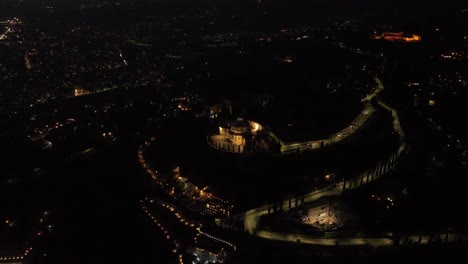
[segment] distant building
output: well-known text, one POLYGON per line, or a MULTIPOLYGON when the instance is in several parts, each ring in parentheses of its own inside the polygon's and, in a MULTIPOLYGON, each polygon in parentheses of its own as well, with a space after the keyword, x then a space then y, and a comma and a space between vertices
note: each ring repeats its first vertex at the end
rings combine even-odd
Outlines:
POLYGON ((247 152, 249 148, 247 146, 251 137, 264 129, 258 122, 244 120, 243 118, 237 118, 237 120, 225 123, 219 126, 219 134, 211 135, 208 136, 208 143, 213 147, 220 150, 236 153, 240 153, 247 152))
POLYGON ((421 40, 421 36, 414 34, 410 34, 402 32, 384 32, 380 35, 375 35, 373 38, 378 40, 381 39, 393 42, 420 42, 421 40))
POLYGON ((75 88, 73 93, 73 97, 74 96, 76 97, 86 95, 91 93, 87 90, 80 88, 75 88))

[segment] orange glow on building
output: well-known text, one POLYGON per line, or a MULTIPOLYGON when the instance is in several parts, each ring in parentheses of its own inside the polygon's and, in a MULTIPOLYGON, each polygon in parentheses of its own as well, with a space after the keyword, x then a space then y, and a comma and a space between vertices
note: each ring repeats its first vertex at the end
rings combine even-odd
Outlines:
POLYGON ((75 96, 80 96, 85 95, 90 93, 89 91, 79 88, 75 88, 74 91, 74 96, 77 97, 75 96))
POLYGON ((376 35, 372 38, 379 40, 382 39, 393 42, 420 42, 421 40, 421 36, 414 34, 409 34, 402 32, 384 32, 380 35, 376 35))

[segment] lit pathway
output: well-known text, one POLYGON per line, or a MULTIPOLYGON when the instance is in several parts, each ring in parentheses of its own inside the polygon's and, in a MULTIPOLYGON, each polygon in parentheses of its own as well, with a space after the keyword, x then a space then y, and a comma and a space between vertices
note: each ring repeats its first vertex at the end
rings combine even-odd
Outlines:
MULTIPOLYGON (((274 204, 270 204, 264 206, 247 211, 244 216, 244 226, 245 230, 252 234, 256 231, 257 226, 260 215, 261 216, 268 213, 274 206, 274 204)), ((334 188, 330 190, 322 189, 309 193, 304 196, 304 203, 311 202, 317 200, 321 197, 332 195, 336 195, 340 194, 343 190, 343 183, 340 183, 334 188)), ((282 202, 281 208, 289 208, 289 199, 287 199, 282 202)), ((291 208, 295 208, 295 199, 290 203, 292 203, 291 208)))
MULTIPOLYGON (((294 208, 304 203, 313 202, 324 196, 339 195, 346 189, 352 189, 377 179, 392 169, 397 165, 400 158, 406 149, 405 135, 403 131, 396 111, 381 101, 377 101, 380 105, 391 113, 393 118, 393 129, 399 134, 400 142, 400 146, 396 151, 386 162, 380 163, 374 168, 365 172, 354 179, 341 182, 332 187, 328 187, 305 194, 303 197, 291 197, 286 199, 280 203, 267 205, 247 211, 242 215, 244 219, 244 228, 247 232, 268 239, 296 242, 298 238, 302 243, 306 243, 318 245, 366 245, 370 244, 376 246, 391 245, 391 240, 387 238, 363 238, 341 239, 317 238, 301 235, 272 232, 261 230, 257 230, 257 226, 260 216, 267 214, 275 208, 286 209, 294 208)), ((370 95, 363 99, 364 102, 372 100, 378 93, 384 89, 383 85, 379 78, 375 78, 378 88, 370 95)))
MULTIPOLYGON (((178 262, 179 264, 183 264, 183 252, 180 248, 180 243, 179 241, 175 239, 173 235, 169 234, 167 227, 163 226, 157 218, 155 214, 151 214, 153 213, 148 209, 146 204, 144 203, 149 199, 145 197, 145 201, 141 200, 141 207, 145 212, 158 227, 164 234, 165 235, 167 240, 173 245, 172 253, 177 256, 178 262)), ((154 202, 150 199, 150 203, 154 202)))
POLYGON ((192 223, 180 212, 178 208, 171 204, 167 203, 155 198, 148 198, 148 197, 141 201, 141 207, 145 212, 158 226, 162 230, 166 236, 166 238, 174 244, 174 248, 172 252, 178 256, 180 263, 183 263, 181 244, 180 242, 174 238, 177 234, 169 234, 167 227, 162 226, 162 225, 157 219, 157 215, 148 208, 148 205, 152 204, 156 204, 166 209, 173 214, 178 221, 188 229, 192 229, 196 233, 196 237, 202 235, 216 242, 223 244, 227 246, 231 249, 231 252, 235 252, 237 250, 235 245, 227 241, 217 237, 209 234, 201 230, 202 226, 201 224, 196 224, 192 223))
POLYGON ((297 150, 301 151, 309 149, 317 149, 322 147, 322 143, 327 146, 337 143, 352 135, 361 127, 366 123, 375 112, 375 108, 371 105, 371 100, 380 94, 384 89, 383 85, 379 78, 374 78, 377 85, 374 91, 360 101, 364 104, 364 108, 360 114, 352 121, 350 125, 324 139, 311 141, 291 142, 280 142, 281 146, 281 150, 283 154, 292 154, 297 152, 297 150))
MULTIPOLYGON (((400 145, 396 152, 387 162, 378 165, 375 169, 365 172, 353 180, 339 183, 333 188, 328 187, 305 194, 303 201, 305 203, 315 201, 324 196, 337 195, 341 194, 346 189, 351 189, 361 185, 375 180, 393 168, 398 163, 396 162, 406 148, 404 133, 401 127, 398 116, 396 111, 381 101, 377 102, 387 110, 392 113, 394 130, 400 135, 400 145)), ((250 233, 253 234, 256 229, 258 222, 260 216, 266 214, 275 207, 275 204, 269 204, 264 206, 247 211, 244 216, 244 229, 250 233)), ((293 208, 298 205, 296 200, 288 198, 284 200, 281 204, 276 204, 280 208, 293 208)), ((372 95, 367 96, 363 101, 369 101, 377 95, 384 89, 383 85, 380 79, 376 78, 377 88, 372 95)), ((302 200, 301 198, 300 204, 302 204, 302 200)))
POLYGON ((392 245, 392 240, 388 238, 320 238, 303 235, 295 234, 291 234, 275 232, 265 231, 259 231, 256 235, 259 237, 267 239, 278 240, 293 242, 298 242, 306 244, 328 246, 333 246, 340 245, 345 246, 358 245, 387 246, 392 245))
MULTIPOLYGON (((380 238, 368 238, 364 237, 354 238, 320 238, 296 234, 291 234, 276 232, 264 231, 260 231, 255 234, 259 237, 267 239, 286 241, 306 244, 326 246, 334 246, 338 245, 345 246, 364 246, 364 245, 376 247, 386 246, 390 246, 394 244, 392 239, 384 237, 380 238)), ((433 242, 451 242, 466 241, 468 237, 458 235, 454 233, 445 233, 434 236, 424 235, 413 235, 402 237, 397 244, 404 244, 410 241, 414 243, 425 244, 433 242)))

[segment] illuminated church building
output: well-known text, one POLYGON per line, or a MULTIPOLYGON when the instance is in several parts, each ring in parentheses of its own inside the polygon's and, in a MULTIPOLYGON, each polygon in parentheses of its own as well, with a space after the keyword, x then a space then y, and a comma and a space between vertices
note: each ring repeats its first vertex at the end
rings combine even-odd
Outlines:
POLYGON ((247 152, 251 150, 251 140, 253 136, 263 129, 261 125, 255 122, 251 121, 244 120, 243 118, 237 118, 235 121, 227 122, 219 127, 219 134, 212 135, 208 136, 208 143, 213 147, 219 150, 236 153, 242 153, 247 152))

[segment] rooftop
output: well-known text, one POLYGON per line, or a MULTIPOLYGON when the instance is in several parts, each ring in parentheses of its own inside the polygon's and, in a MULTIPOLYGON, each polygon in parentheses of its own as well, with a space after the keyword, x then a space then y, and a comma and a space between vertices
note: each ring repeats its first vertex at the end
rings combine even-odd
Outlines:
POLYGON ((238 127, 240 128, 245 127, 249 127, 249 125, 250 125, 248 121, 247 121, 242 118, 237 118, 237 120, 236 120, 231 123, 231 127, 238 127))

